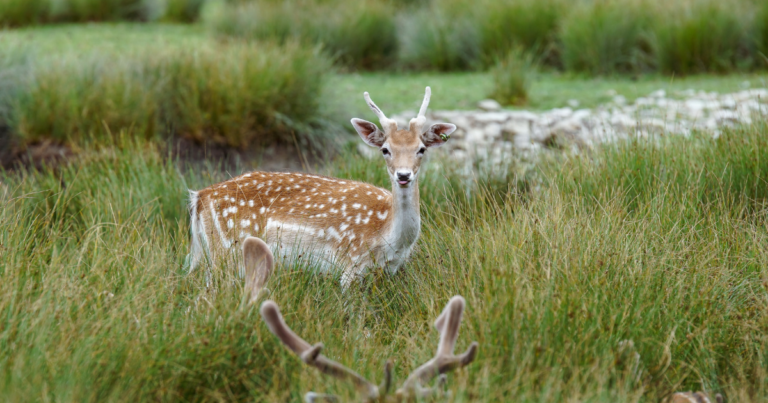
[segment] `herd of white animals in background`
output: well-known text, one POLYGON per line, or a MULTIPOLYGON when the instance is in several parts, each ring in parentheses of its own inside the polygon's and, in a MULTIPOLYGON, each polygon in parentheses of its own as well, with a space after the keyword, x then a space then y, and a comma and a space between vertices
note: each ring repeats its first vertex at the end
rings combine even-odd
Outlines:
MULTIPOLYGON (((510 159, 510 155, 530 156, 553 146, 570 145, 575 151, 601 143, 634 137, 646 137, 656 135, 678 135, 689 136, 695 131, 709 133, 714 137, 720 136, 724 127, 753 123, 768 116, 768 89, 750 89, 732 93, 722 94, 710 92, 687 90, 668 95, 664 90, 658 90, 629 104, 622 95, 614 95, 612 101, 593 109, 574 109, 579 103, 573 99, 569 103, 574 106, 538 112, 518 110, 502 110, 500 105, 492 100, 481 101, 475 111, 434 111, 426 116, 431 119, 449 122, 457 126, 450 143, 440 151, 452 161, 463 162, 469 167, 478 162, 487 162, 493 167, 503 167, 510 159)), ((390 117, 399 123, 404 121, 408 111, 390 117)), ((365 156, 373 156, 369 150, 360 149, 365 156)))

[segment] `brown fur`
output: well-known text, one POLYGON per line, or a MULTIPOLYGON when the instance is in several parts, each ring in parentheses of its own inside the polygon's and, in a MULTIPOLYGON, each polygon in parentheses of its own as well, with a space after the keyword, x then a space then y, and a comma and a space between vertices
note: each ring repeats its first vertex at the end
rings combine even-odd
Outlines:
POLYGON ((279 225, 268 227, 268 223, 277 221, 283 224, 302 226, 318 231, 322 229, 324 235, 315 237, 336 250, 346 250, 353 254, 359 254, 374 242, 386 227, 392 214, 392 196, 390 192, 362 182, 338 179, 317 175, 294 173, 250 172, 198 191, 198 212, 205 225, 207 240, 212 241, 211 251, 221 251, 222 245, 215 220, 227 239, 237 244, 248 236, 256 236, 271 244, 277 241, 282 229, 279 225), (329 234, 330 226, 340 235, 347 234, 341 240, 329 234))

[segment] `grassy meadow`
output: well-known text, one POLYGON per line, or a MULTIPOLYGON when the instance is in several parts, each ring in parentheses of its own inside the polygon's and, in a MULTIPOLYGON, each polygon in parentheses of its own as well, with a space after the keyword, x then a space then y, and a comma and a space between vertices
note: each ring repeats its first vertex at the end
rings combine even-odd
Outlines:
MULTIPOLYGON (((477 339, 481 350, 475 363, 448 378, 453 401, 656 401, 676 390, 699 389, 724 393, 730 401, 767 401, 768 363, 763 352, 768 348, 768 233, 767 228, 768 126, 735 128, 714 141, 707 135, 608 145, 591 155, 549 158, 525 173, 500 179, 477 178, 469 189, 448 166, 427 170, 421 180, 423 233, 413 258, 394 278, 375 271, 347 295, 342 295, 335 276, 319 275, 282 261, 268 285, 292 328, 312 342, 324 341, 327 355, 377 380, 386 357, 395 359, 397 381, 433 354, 438 338, 430 325, 451 295, 462 294, 469 302, 458 349, 477 339), (345 300, 352 298, 363 321, 345 311, 345 300)), ((10 401, 296 401, 308 390, 335 392, 352 399, 351 388, 305 367, 270 334, 254 306, 247 305, 234 266, 214 270, 212 286, 207 288, 203 269, 190 274, 182 267, 189 245, 186 188, 199 188, 226 177, 215 165, 188 165, 167 157, 151 142, 133 140, 125 132, 114 145, 59 166, 2 173, 0 224, 0 310, 4 317, 0 330, 0 395, 10 401)), ((382 162, 346 153, 321 172, 385 185, 382 162)))
MULTIPOLYGON (((346 401, 356 400, 352 388, 306 367, 266 329, 255 305, 249 305, 234 267, 217 267, 208 286, 205 269, 188 273, 184 266, 189 244, 187 189, 199 189, 256 167, 256 163, 179 158, 169 144, 181 138, 205 147, 266 152, 266 145, 287 144, 325 157, 311 171, 387 186, 384 162, 360 157, 348 123, 352 116, 376 121, 361 95, 366 90, 387 115, 418 109, 425 85, 433 87, 432 110, 471 109, 491 95, 511 108, 550 109, 578 100, 578 108, 593 108, 621 95, 631 102, 661 88, 672 97, 687 89, 721 92, 768 86, 768 3, 751 0, 615 0, 422 1, 418 0, 0 0, 0 158, 17 157, 36 147, 61 146, 72 152, 62 161, 0 167, 0 395, 5 402, 300 401, 306 391, 337 393, 346 401)), ((475 363, 448 376, 449 401, 590 402, 658 402, 678 390, 720 392, 731 402, 768 402, 768 123, 757 119, 754 125, 727 129, 715 140, 708 133, 640 139, 601 146, 576 154, 554 150, 543 153, 534 165, 513 165, 509 172, 489 172, 467 180, 451 160, 425 165, 420 179, 423 232, 412 258, 395 277, 376 271, 343 295, 337 275, 317 274, 295 262, 280 261, 268 287, 291 327, 310 342, 325 342, 324 353, 378 383, 386 358, 394 359, 396 384, 433 355, 439 339, 431 324, 452 295, 461 294, 468 302, 457 351, 476 339, 481 345, 475 363)))

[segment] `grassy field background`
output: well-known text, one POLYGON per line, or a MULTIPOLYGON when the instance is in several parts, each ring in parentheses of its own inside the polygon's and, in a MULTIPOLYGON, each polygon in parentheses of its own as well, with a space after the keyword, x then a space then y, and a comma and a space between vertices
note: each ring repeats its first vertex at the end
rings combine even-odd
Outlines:
MULTIPOLYGON (((288 262, 281 262, 269 285, 289 324, 311 342, 324 341, 327 355, 376 379, 387 356, 395 359, 397 380, 431 356, 438 338, 429 325, 451 295, 462 294, 469 304, 458 348, 476 339, 481 347, 477 362, 449 377, 455 401, 656 401, 674 390, 701 389, 726 393, 730 401, 766 401, 768 298, 766 196, 768 127, 761 125, 728 131, 715 141, 705 135, 608 145, 591 156, 549 159, 523 176, 478 180, 469 192, 451 169, 429 170, 422 180, 424 231, 414 257, 395 278, 372 272, 364 285, 343 296, 336 277, 311 274, 288 262), (346 316, 346 299, 356 300, 364 322, 346 316), (630 339, 635 349, 621 349, 630 339)), ((189 246, 185 189, 198 188, 225 178, 215 166, 189 170, 162 154, 154 144, 125 138, 121 143, 55 168, 2 174, 1 255, 0 311, 4 317, 0 330, 0 393, 11 401, 233 401, 297 401, 306 390, 330 391, 352 398, 350 388, 306 368, 269 333, 254 306, 247 306, 234 267, 215 270, 212 287, 207 289, 203 270, 188 275, 182 265, 189 246)), ((383 185, 386 179, 380 164, 349 153, 323 172, 383 185)))
MULTIPOLYGON (((347 141, 350 117, 376 120, 361 98, 366 90, 387 114, 417 109, 426 84, 433 88, 432 109, 470 109, 493 93, 531 110, 564 107, 571 99, 592 108, 622 94, 629 102, 662 88, 671 96, 686 89, 725 92, 766 86, 765 56, 768 52, 768 3, 748 0, 504 1, 366 1, 0 0, 0 39, 0 155, 53 144, 72 151, 65 160, 0 171, 0 396, 9 401, 298 401, 308 389, 354 398, 350 388, 305 367, 278 343, 243 296, 242 283, 231 266, 215 269, 210 288, 203 270, 188 274, 183 266, 189 247, 187 188, 199 189, 253 167, 250 161, 232 170, 232 162, 179 160, 168 143, 182 138, 201 145, 244 150, 281 142, 324 153, 328 159, 310 170, 386 185, 382 161, 363 159, 347 141)), ((477 339, 481 346, 476 363, 448 377, 453 401, 534 401, 657 402, 674 391, 694 389, 723 393, 729 401, 768 401, 768 209, 768 125, 758 118, 755 125, 728 129, 715 140, 707 133, 621 142, 574 155, 554 150, 541 155, 535 166, 517 164, 506 172, 464 180, 451 160, 427 166, 421 179, 423 234, 411 261, 394 278, 375 271, 347 295, 341 293, 338 276, 315 274, 292 262, 281 262, 268 286, 292 328, 311 342, 325 342, 325 353, 376 381, 386 358, 394 358, 397 382, 433 354, 438 339, 430 324, 452 295, 463 294, 468 304, 458 349, 477 339)))

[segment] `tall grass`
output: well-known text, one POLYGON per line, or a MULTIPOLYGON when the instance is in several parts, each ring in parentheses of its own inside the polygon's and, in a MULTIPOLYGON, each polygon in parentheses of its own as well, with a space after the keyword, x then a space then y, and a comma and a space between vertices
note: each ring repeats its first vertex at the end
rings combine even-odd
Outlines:
POLYGON ((749 38, 753 7, 737 2, 721 2, 706 0, 701 0, 683 3, 667 9, 665 13, 654 20, 656 25, 653 29, 655 37, 655 52, 659 69, 665 73, 686 74, 709 72, 727 72, 739 68, 750 67, 754 62, 752 44, 749 38))
POLYGON ((393 65, 396 60, 397 40, 393 8, 384 2, 376 1, 351 2, 337 1, 324 2, 301 0, 283 2, 265 0, 263 1, 223 2, 211 4, 204 14, 203 20, 214 33, 252 39, 284 41, 300 41, 312 44, 319 44, 343 66, 361 69, 380 69, 393 65))
POLYGON ((768 67, 768 3, 763 3, 761 7, 758 10, 755 17, 755 36, 758 53, 757 58, 757 65, 764 67, 768 67))
POLYGON ((35 24, 42 21, 47 17, 48 5, 48 0, 0 0, 0 26, 18 26, 35 24))
POLYGON ((197 19, 204 0, 1 0, 0 5, 0 26, 16 27, 45 23, 109 21, 120 21, 124 20, 133 21, 163 20, 181 22, 192 22, 197 19))
POLYGON ((495 63, 496 58, 503 57, 509 52, 517 48, 521 48, 529 52, 534 52, 552 64, 556 64, 558 57, 557 44, 558 30, 562 19, 569 14, 570 3, 558 0, 523 0, 519 1, 490 1, 481 3, 479 15, 476 23, 480 31, 482 54, 484 60, 487 65, 495 63))
MULTIPOLYGON (((450 295, 462 294, 469 302, 458 349, 477 339, 481 347, 476 363, 448 378, 455 400, 510 401, 656 401, 674 390, 702 389, 723 392, 733 401, 764 401, 768 388, 764 352, 768 345, 768 290, 765 286, 768 238, 764 199, 766 128, 761 126, 726 133, 720 138, 671 139, 663 146, 641 141, 611 147, 604 153, 543 165, 539 190, 518 193, 521 188, 479 180, 469 193, 451 170, 431 171, 421 181, 425 228, 413 259, 393 278, 374 271, 364 285, 343 296, 334 276, 315 275, 282 261, 268 287, 293 329, 308 339, 325 342, 324 353, 376 380, 386 356, 396 359, 396 382, 433 354, 438 337, 429 325, 450 295), (360 301, 363 323, 346 315, 344 299, 360 301)), ((213 286, 206 289, 204 269, 187 275, 181 266, 189 244, 184 191, 223 179, 205 166, 181 171, 149 144, 128 142, 54 169, 1 174, 0 180, 10 189, 0 213, 0 272, 0 309, 4 318, 0 331, 0 392, 10 400, 138 401, 298 400, 305 390, 321 390, 353 398, 351 387, 306 368, 277 342, 260 320, 257 309, 244 303, 241 281, 230 266, 213 271, 213 286)), ((382 163, 348 156, 331 170, 339 174, 381 181, 382 163)))
POLYGON ((478 27, 473 23, 472 12, 468 5, 457 2, 447 2, 447 5, 436 4, 419 9, 401 17, 400 22, 400 65, 408 69, 445 71, 468 70, 479 67, 481 61, 480 34, 478 27))
POLYGON ((562 60, 565 70, 601 75, 618 73, 639 72, 647 69, 651 51, 648 36, 648 29, 651 18, 649 14, 647 2, 635 1, 596 1, 583 3, 574 7, 573 11, 563 24, 559 39, 562 45, 562 60))
POLYGON ((199 141, 205 141, 239 147, 281 141, 293 142, 294 132, 307 133, 310 125, 317 117, 324 75, 330 64, 314 50, 292 44, 281 46, 231 43, 224 45, 203 43, 195 49, 167 46, 161 55, 149 49, 119 55, 111 53, 88 56, 52 58, 40 57, 26 75, 10 101, 9 125, 22 144, 48 140, 66 144, 81 144, 87 140, 104 141, 105 135, 130 128, 134 134, 146 138, 180 135, 199 141))

